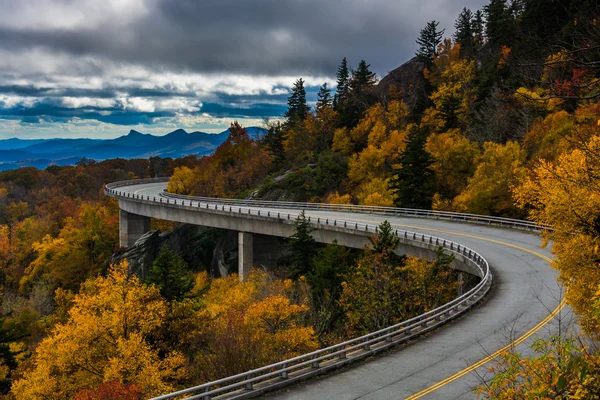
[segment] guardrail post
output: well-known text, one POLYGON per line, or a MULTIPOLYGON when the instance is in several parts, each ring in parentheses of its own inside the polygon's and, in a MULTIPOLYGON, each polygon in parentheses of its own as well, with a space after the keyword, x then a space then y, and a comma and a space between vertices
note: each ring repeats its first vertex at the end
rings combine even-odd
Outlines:
MULTIPOLYGON (((311 365, 311 367, 316 369, 320 368, 320 362, 318 361, 313 361, 311 365)), ((312 357, 314 358, 312 359, 316 359, 318 356, 316 355, 312 357)))
MULTIPOLYGON (((280 378, 285 379, 289 378, 288 377, 288 372, 289 371, 285 370, 280 373, 280 378)), ((287 363, 284 363, 282 367, 282 369, 288 368, 287 367, 287 363)))
MULTIPOLYGON (((253 383, 251 382, 247 383, 246 383, 244 387, 246 391, 247 390, 249 391, 253 390, 253 383)), ((252 377, 253 376, 249 375, 245 378, 248 379, 252 377)))

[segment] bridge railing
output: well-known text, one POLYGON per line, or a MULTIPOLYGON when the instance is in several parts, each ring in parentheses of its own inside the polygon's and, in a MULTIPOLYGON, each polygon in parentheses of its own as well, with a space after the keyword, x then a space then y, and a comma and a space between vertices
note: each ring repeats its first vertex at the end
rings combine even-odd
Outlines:
MULTIPOLYGON (((232 205, 254 207, 287 208, 311 210, 327 210, 331 211, 360 213, 422 218, 463 222, 499 226, 536 232, 553 229, 547 225, 539 225, 534 222, 516 219, 475 214, 444 211, 389 207, 375 206, 367 206, 347 204, 312 203, 304 202, 273 201, 257 200, 233 199, 202 197, 174 194, 163 190, 161 196, 165 197, 232 205)), ((137 184, 168 182, 169 178, 164 178, 151 178, 117 182, 107 185, 109 189, 137 184)))
MULTIPOLYGON (((401 238, 405 244, 431 248, 442 247, 448 252, 455 254, 458 260, 468 264, 481 278, 480 282, 468 292, 437 308, 403 322, 335 345, 246 372, 157 397, 153 400, 161 400, 185 397, 189 399, 236 398, 234 399, 253 397, 268 390, 272 390, 366 357, 402 343, 431 330, 465 312, 482 299, 491 287, 492 275, 487 261, 475 251, 458 243, 423 234, 395 229, 395 234, 401 238)), ((206 209, 229 213, 271 218, 290 223, 299 216, 294 213, 263 210, 256 203, 267 203, 271 208, 273 202, 238 200, 234 202, 221 199, 201 198, 186 196, 151 196, 120 190, 119 187, 154 182, 158 180, 140 180, 133 182, 118 182, 107 186, 104 191, 110 195, 128 199, 163 204, 167 204, 191 210, 206 209)), ((321 217, 308 217, 311 225, 323 229, 332 229, 344 228, 362 235, 371 233, 376 234, 379 226, 321 217)), ((280 204, 285 203, 286 207, 304 203, 275 202, 280 204)), ((358 207, 355 211, 364 212, 364 207, 358 207)), ((296 207, 302 209, 307 207, 296 207)))

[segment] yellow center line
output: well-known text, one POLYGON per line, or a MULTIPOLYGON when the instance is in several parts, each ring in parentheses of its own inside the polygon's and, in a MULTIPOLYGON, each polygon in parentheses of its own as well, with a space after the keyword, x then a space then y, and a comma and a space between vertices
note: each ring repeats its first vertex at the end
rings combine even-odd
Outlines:
MULTIPOLYGON (((416 400, 454 381, 475 370, 498 357, 504 352, 520 344, 537 332, 558 315, 562 309, 567 305, 564 297, 559 304, 549 315, 528 331, 512 342, 493 353, 449 377, 413 395, 406 398, 405 400, 416 400)), ((413 229, 417 229, 449 234, 471 238, 498 244, 513 248, 529 253, 542 259, 550 263, 552 260, 548 257, 538 252, 516 245, 501 241, 473 235, 439 229, 399 224, 392 224, 392 226, 413 229)), ((380 221, 352 219, 354 221, 375 223, 379 223, 380 221)))
MULTIPOLYGON (((532 328, 517 339, 500 349, 477 362, 447 378, 405 399, 406 400, 414 400, 422 397, 458 379, 482 366, 496 358, 504 352, 520 344, 537 332, 555 317, 565 307, 566 303, 565 299, 562 299, 558 306, 545 318, 532 328)), ((550 263, 552 260, 548 257, 538 252, 516 245, 501 241, 464 233, 449 231, 439 229, 399 224, 392 224, 393 226, 406 228, 423 230, 449 234, 466 237, 489 242, 517 249, 526 252, 543 259, 550 263)), ((372 223, 379 223, 382 221, 354 219, 352 217, 352 221, 372 223)), ((162 187, 163 185, 140 189, 134 192, 136 194, 143 191, 162 187)))

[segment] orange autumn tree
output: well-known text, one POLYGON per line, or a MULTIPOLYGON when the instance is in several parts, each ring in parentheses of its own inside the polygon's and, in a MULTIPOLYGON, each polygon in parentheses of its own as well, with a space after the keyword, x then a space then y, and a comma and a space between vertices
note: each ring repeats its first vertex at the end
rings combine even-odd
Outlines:
POLYGON ((168 184, 168 191, 173 193, 198 195, 216 197, 234 197, 245 190, 253 188, 265 177, 271 166, 273 158, 257 141, 252 139, 245 130, 235 121, 230 128, 230 134, 227 140, 217 148, 214 154, 201 158, 199 164, 194 169, 184 166, 176 169, 168 184))
POLYGON ((113 265, 107 277, 100 277, 86 281, 73 301, 73 307, 69 310, 67 322, 56 326, 50 335, 41 342, 33 357, 31 370, 25 372, 24 376, 13 383, 12 392, 16 399, 72 398, 75 394, 85 389, 95 389, 107 382, 139 385, 145 398, 174 390, 173 383, 184 375, 184 357, 179 353, 172 351, 162 355, 150 344, 149 337, 160 328, 169 307, 157 288, 145 286, 137 277, 127 275, 128 264, 124 262, 118 265, 113 265))
POLYGON ((199 313, 199 318, 206 322, 201 334, 204 345, 195 357, 196 373, 203 381, 212 380, 235 374, 315 350, 318 346, 313 328, 304 324, 302 319, 309 309, 305 295, 294 299, 296 291, 291 280, 274 280, 264 271, 254 270, 246 281, 240 283, 238 276, 234 275, 214 280, 206 294, 201 298, 201 302, 206 305, 199 313))

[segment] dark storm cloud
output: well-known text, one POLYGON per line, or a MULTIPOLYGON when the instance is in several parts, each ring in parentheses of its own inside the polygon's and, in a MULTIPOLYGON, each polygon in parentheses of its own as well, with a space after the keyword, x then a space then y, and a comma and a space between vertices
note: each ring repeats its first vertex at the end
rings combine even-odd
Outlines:
POLYGON ((154 118, 169 117, 176 113, 163 111, 157 112, 150 112, 130 111, 115 107, 111 108, 88 107, 82 108, 68 108, 46 103, 41 103, 33 106, 27 107, 21 105, 8 108, 0 108, 0 119, 14 119, 29 123, 54 122, 67 122, 75 118, 86 120, 97 120, 103 122, 121 125, 134 125, 146 123, 151 123, 154 118))
POLYGON ((156 68, 202 72, 284 75, 321 74, 332 75, 342 57, 347 56, 354 64, 360 59, 366 59, 378 73, 383 74, 412 57, 419 29, 430 19, 441 20, 443 26, 451 29, 454 20, 464 5, 476 10, 486 1, 480 0, 407 0, 356 0, 352 1, 294 0, 176 0, 155 0, 146 2, 148 13, 126 25, 115 26, 108 20, 91 27, 75 29, 56 29, 29 27, 0 27, 0 46, 14 50, 35 47, 42 47, 74 55, 93 55, 120 62, 137 63, 156 68))
POLYGON ((430 20, 439 20, 450 36, 455 19, 463 7, 479 9, 487 0, 133 0, 0 0, 0 137, 20 134, 13 126, 27 124, 38 128, 60 125, 60 129, 89 129, 94 124, 106 123, 116 125, 99 127, 96 136, 119 130, 119 125, 169 126, 187 124, 225 125, 228 118, 259 120, 263 117, 278 117, 285 113, 289 88, 298 76, 306 79, 307 101, 313 104, 320 84, 326 80, 331 84, 341 59, 347 57, 351 67, 363 58, 380 77, 414 56, 419 30, 430 20))
POLYGON ((125 87, 115 88, 92 89, 74 88, 61 88, 37 87, 33 85, 0 85, 0 94, 9 94, 27 97, 46 97, 50 98, 63 97, 80 97, 103 98, 113 98, 121 95, 125 95, 135 97, 195 97, 195 93, 191 91, 186 92, 169 89, 125 87))

